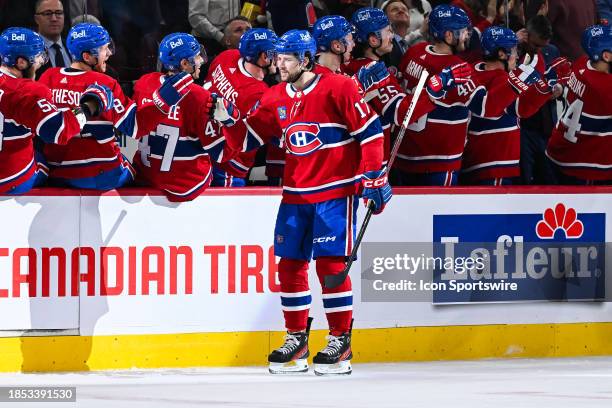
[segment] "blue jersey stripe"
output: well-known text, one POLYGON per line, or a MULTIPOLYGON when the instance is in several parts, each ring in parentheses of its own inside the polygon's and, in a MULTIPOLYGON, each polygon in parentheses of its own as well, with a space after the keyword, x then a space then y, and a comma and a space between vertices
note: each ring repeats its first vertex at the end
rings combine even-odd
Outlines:
MULTIPOLYGON (((189 158, 206 152, 199 140, 182 140, 178 139, 173 158, 189 158)), ((149 146, 153 155, 163 156, 169 139, 158 135, 149 135, 149 146)), ((220 143, 222 150, 223 143, 220 143)))
POLYGON ((436 108, 428 114, 428 118, 431 119, 450 121, 454 121, 467 120, 469 112, 468 109, 462 106, 442 107, 436 104, 436 108))
POLYGON ((473 116, 470 120, 469 129, 470 133, 471 132, 494 131, 496 129, 503 129, 512 127, 517 125, 517 118, 506 114, 497 119, 492 119, 473 116))
POLYGON ((585 132, 599 134, 612 133, 612 119, 606 118, 595 118, 581 115, 580 120, 581 127, 580 132, 585 132))
POLYGON ((44 142, 49 143, 55 143, 57 134, 64 124, 64 120, 63 113, 59 112, 51 116, 39 127, 38 134, 44 142))
POLYGON ((361 183, 361 179, 359 178, 355 180, 351 180, 341 183, 330 186, 322 187, 318 189, 308 190, 303 190, 299 188, 293 188, 293 190, 289 190, 284 187, 283 192, 285 194, 291 194, 302 195, 315 194, 334 189, 342 188, 347 186, 356 184, 361 183))
MULTIPOLYGON (((375 120, 371 120, 367 127, 360 132, 351 136, 361 142, 369 138, 378 134, 383 134, 382 124, 378 118, 373 119, 375 120)), ((342 135, 343 138, 338 141, 346 140, 351 137, 347 131, 343 129, 338 129, 346 133, 346 136, 342 135)), ((333 143, 332 141, 327 143, 333 143)))
POLYGON ((23 136, 29 133, 31 133, 30 129, 24 126, 15 124, 15 123, 4 120, 3 130, 2 133, 5 140, 15 137, 23 136))

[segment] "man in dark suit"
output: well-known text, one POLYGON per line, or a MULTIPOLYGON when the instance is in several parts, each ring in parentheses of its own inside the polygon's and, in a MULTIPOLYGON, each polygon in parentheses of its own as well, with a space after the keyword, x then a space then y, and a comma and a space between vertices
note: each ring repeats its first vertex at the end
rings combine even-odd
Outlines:
POLYGON ((63 3, 59 0, 38 0, 35 4, 35 13, 34 18, 38 28, 38 32, 43 38, 49 53, 49 61, 37 71, 36 78, 37 80, 43 72, 50 67, 68 67, 71 63, 71 57, 61 36, 64 26, 65 19, 63 3))

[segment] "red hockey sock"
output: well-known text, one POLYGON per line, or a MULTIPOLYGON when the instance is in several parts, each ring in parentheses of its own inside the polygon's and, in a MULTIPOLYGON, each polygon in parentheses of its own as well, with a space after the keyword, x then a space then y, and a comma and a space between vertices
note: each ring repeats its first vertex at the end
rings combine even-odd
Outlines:
POLYGON ((345 267, 345 257, 319 257, 316 261, 316 268, 318 277, 322 287, 324 308, 330 329, 330 335, 338 336, 349 331, 352 318, 352 306, 353 302, 352 293, 352 285, 349 275, 341 285, 333 289, 329 289, 324 286, 324 277, 328 275, 334 275, 340 273, 345 267))
POLYGON ((293 332, 306 330, 311 300, 311 295, 308 280, 308 262, 303 260, 298 260, 285 258, 281 258, 278 267, 281 290, 281 300, 282 308, 285 320, 285 326, 288 331, 293 332))

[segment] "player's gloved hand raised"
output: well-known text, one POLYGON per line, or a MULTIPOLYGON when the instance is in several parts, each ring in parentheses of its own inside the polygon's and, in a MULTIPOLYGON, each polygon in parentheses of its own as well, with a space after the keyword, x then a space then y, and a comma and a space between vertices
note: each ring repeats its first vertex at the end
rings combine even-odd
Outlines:
POLYGON ((456 86, 467 82, 470 80, 472 73, 472 68, 468 63, 463 62, 445 68, 439 73, 430 77, 426 85, 428 94, 435 99, 443 98, 446 94, 446 92, 452 89, 456 86))
POLYGON ((535 69, 538 61, 538 57, 536 54, 531 62, 520 64, 518 67, 509 73, 508 80, 510 84, 515 90, 519 94, 527 90, 529 86, 541 80, 541 74, 535 69))
POLYGON ((189 92, 189 87, 193 82, 193 77, 186 72, 181 72, 165 78, 164 82, 159 89, 155 90, 153 94, 153 101, 159 110, 165 114, 170 112, 171 107, 179 103, 189 92))
POLYGON ((366 65, 360 68, 357 74, 357 80, 361 86, 361 90, 366 93, 374 88, 378 85, 383 82, 391 76, 386 66, 383 62, 378 61, 377 63, 373 61, 366 65))
POLYGON ((362 186, 363 190, 361 195, 364 200, 366 206, 372 205, 374 215, 382 212, 387 202, 389 202, 392 196, 392 189, 388 182, 388 178, 386 168, 383 169, 378 171, 371 171, 365 172, 362 176, 362 186))
POLYGON ((545 71, 544 76, 548 85, 553 88, 557 84, 564 85, 568 82, 572 71, 572 65, 570 61, 563 57, 559 57, 554 59, 545 71))
POLYGON ((236 106, 218 94, 212 93, 207 104, 210 117, 224 126, 230 127, 240 120, 240 113, 236 106))
POLYGON ((102 113, 107 111, 113 107, 114 98, 111 89, 107 86, 95 83, 88 86, 82 94, 79 101, 79 104, 86 116, 98 116, 102 113))

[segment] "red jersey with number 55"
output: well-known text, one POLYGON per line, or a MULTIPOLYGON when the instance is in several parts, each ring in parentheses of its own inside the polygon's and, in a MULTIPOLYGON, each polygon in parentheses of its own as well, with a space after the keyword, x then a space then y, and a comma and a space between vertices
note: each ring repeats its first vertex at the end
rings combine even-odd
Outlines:
POLYGON ((197 84, 189 84, 189 92, 177 105, 173 106, 168 115, 161 115, 155 106, 150 104, 153 92, 160 87, 164 79, 164 75, 160 73, 151 73, 143 76, 135 83, 134 96, 139 108, 139 118, 145 128, 154 130, 147 133, 139 132, 139 147, 132 161, 138 172, 138 179, 164 191, 171 201, 186 201, 195 198, 211 183, 211 158, 221 160, 224 144, 224 138, 218 136, 218 126, 208 119, 207 104, 210 93, 197 84))
POLYGON ((80 132, 80 126, 75 116, 70 111, 60 110, 52 103, 51 91, 46 86, 28 79, 16 78, 1 72, 0 74, 0 192, 6 192, 31 178, 37 168, 35 160, 33 141, 34 136, 38 136, 47 144, 64 144, 80 132))
POLYGON ((575 62, 568 85, 567 106, 552 133, 546 152, 547 156, 567 175, 586 180, 612 180, 612 76, 594 69, 585 56, 575 62))
MULTIPOLYGON (((390 76, 388 78, 365 95, 364 98, 379 116, 385 137, 383 164, 387 164, 390 155, 392 135, 395 135, 402 123, 412 101, 412 95, 406 95, 401 87, 394 74, 390 72, 390 76)), ((409 124, 415 123, 420 118, 433 110, 435 106, 430 100, 426 92, 422 92, 416 104, 409 124)), ((360 68, 375 61, 366 57, 351 60, 348 64, 343 65, 342 68, 347 74, 356 75, 360 68)))

